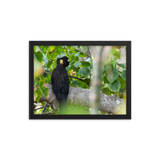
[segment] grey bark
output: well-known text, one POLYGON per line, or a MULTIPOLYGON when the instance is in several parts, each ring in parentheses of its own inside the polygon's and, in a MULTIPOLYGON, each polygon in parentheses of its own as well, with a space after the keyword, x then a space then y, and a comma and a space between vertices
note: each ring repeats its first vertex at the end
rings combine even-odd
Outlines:
POLYGON ((96 51, 95 58, 96 58, 95 65, 93 69, 93 77, 91 85, 92 83, 92 91, 91 95, 92 97, 92 101, 91 105, 92 109, 90 113, 93 114, 99 113, 98 112, 99 107, 100 109, 101 95, 98 93, 100 93, 101 77, 102 65, 102 61, 101 59, 103 47, 102 46, 98 46, 96 51))
MULTIPOLYGON (((90 107, 91 102, 90 95, 91 91, 90 89, 86 89, 70 87, 69 90, 68 100, 67 101, 68 105, 72 104, 73 105, 80 105, 86 107, 90 107)), ((115 111, 117 111, 124 102, 126 100, 113 96, 109 96, 102 93, 100 93, 101 99, 101 103, 100 110, 110 113, 113 113, 113 115, 115 111)), ((51 105, 51 106, 54 110, 57 109, 59 104, 56 98, 54 93, 52 92, 52 88, 51 84, 46 84, 49 89, 49 97, 48 99, 46 98, 42 95, 41 99, 40 100, 41 102, 44 101, 51 105)))

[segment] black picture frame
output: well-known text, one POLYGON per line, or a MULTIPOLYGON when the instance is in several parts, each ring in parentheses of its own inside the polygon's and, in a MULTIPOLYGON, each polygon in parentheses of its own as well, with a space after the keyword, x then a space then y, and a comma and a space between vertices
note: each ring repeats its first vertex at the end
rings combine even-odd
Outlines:
POLYGON ((29 119, 131 119, 131 41, 29 41, 29 119), (34 46, 36 45, 71 45, 84 45, 89 46, 93 45, 102 46, 126 46, 126 53, 127 51, 126 58, 126 72, 127 74, 126 79, 127 84, 126 82, 126 103, 127 111, 126 115, 34 115, 33 110, 33 106, 34 98, 33 100, 34 94, 34 69, 33 71, 34 65, 34 46))

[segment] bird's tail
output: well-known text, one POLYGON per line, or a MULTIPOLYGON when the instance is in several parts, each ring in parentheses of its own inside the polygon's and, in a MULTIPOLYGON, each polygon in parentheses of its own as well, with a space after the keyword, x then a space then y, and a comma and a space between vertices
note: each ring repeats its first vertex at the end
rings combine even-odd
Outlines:
POLYGON ((67 112, 67 101, 65 100, 61 101, 59 101, 59 106, 60 114, 66 114, 67 112))

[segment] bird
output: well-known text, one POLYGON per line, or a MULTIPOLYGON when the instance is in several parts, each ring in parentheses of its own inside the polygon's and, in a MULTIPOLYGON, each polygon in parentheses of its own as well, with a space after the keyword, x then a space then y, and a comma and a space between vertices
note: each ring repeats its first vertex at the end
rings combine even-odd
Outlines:
POLYGON ((58 58, 57 61, 57 65, 55 69, 53 70, 51 78, 52 90, 56 97, 59 102, 59 109, 60 113, 65 112, 67 109, 67 99, 69 92, 69 84, 68 73, 65 67, 67 67, 69 65, 69 61, 68 57, 64 56, 65 57, 58 58))

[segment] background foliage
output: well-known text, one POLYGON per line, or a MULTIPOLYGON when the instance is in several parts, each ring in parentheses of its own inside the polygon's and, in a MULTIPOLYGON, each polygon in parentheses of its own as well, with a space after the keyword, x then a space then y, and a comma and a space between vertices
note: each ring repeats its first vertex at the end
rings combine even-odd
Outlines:
MULTIPOLYGON (((70 87, 78 87, 86 89, 90 89, 90 82, 93 77, 92 74, 92 66, 94 69, 94 63, 96 60, 93 55, 89 54, 85 54, 86 49, 87 51, 88 46, 34 46, 34 101, 38 102, 43 94, 47 99, 48 95, 48 89, 45 83, 51 83, 51 75, 46 72, 52 73, 57 64, 57 59, 64 56, 68 57, 70 62, 69 66, 66 68, 68 72, 69 77, 70 87)), ((126 88, 126 63, 118 63, 117 60, 121 58, 121 49, 125 46, 113 46, 110 54, 106 61, 103 65, 103 70, 101 78, 101 92, 108 95, 114 95, 118 96, 122 98, 125 92, 126 88)), ((44 112, 43 108, 39 110, 35 110, 35 113, 46 113, 51 111, 50 107, 46 107, 44 112)), ((82 107, 79 106, 82 114, 88 113, 89 108, 84 108, 84 113, 82 107)), ((70 105, 70 109, 76 110, 78 109, 70 105)), ((43 102, 42 105, 46 105, 43 102)), ((53 112, 56 113, 56 111, 53 112)), ((75 111, 72 112, 75 113, 75 111)))

